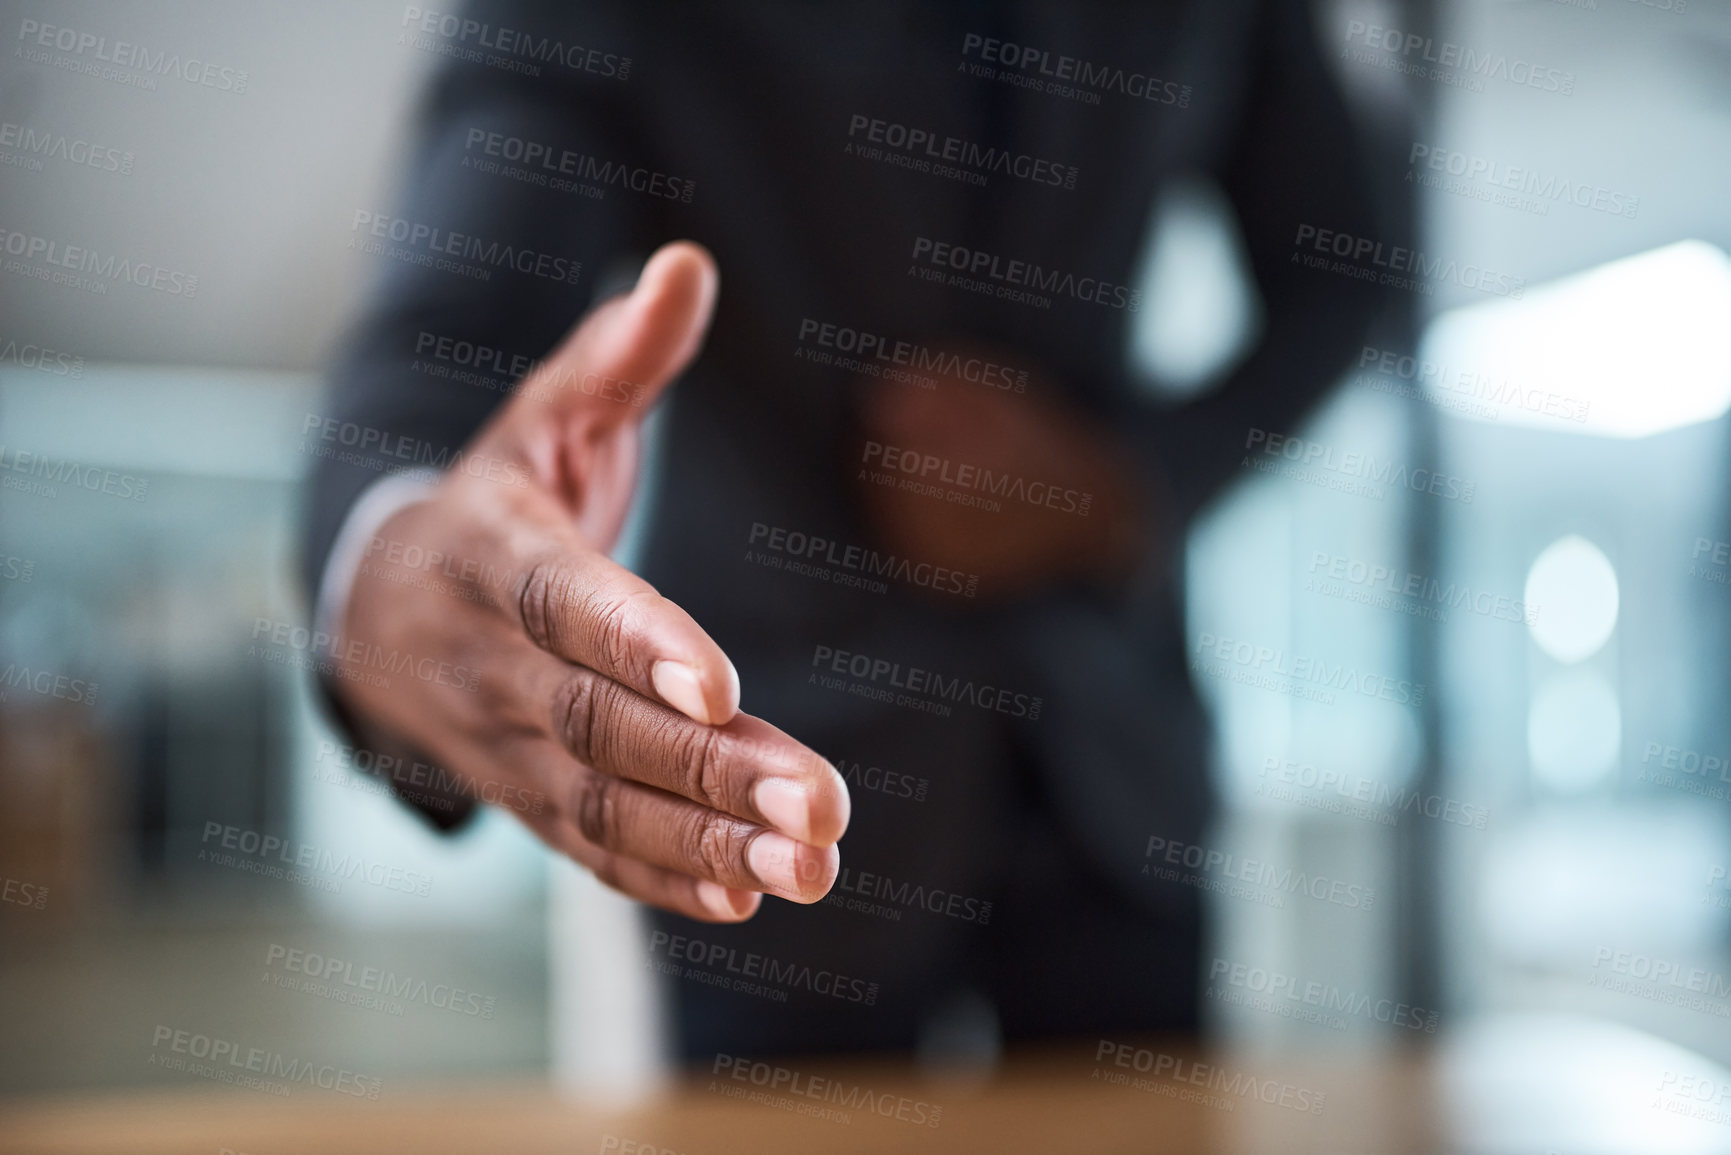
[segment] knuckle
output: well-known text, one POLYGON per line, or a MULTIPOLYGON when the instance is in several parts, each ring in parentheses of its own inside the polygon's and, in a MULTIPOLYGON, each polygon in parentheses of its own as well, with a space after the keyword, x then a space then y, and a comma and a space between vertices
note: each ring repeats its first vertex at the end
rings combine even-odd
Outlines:
POLYGON ((724 745, 716 731, 691 724, 678 725, 670 739, 680 765, 684 794, 715 809, 732 809, 727 804, 729 792, 726 785, 724 745))
POLYGON ((617 812, 617 781, 605 775, 591 772, 580 775, 573 788, 571 805, 573 822, 584 839, 597 846, 611 850, 617 848, 618 817, 617 812))
POLYGON ((711 877, 721 880, 749 874, 744 864, 747 836, 745 830, 740 824, 718 816, 698 814, 688 823, 686 840, 689 858, 706 868, 711 877))
POLYGON ((518 615, 526 634, 539 648, 551 650, 555 642, 558 611, 567 599, 572 582, 571 576, 554 559, 544 559, 533 563, 519 580, 516 591, 518 615))
POLYGON ((601 720, 604 708, 603 695, 600 678, 588 670, 576 669, 556 689, 552 706, 552 723, 555 734, 578 761, 594 766, 596 748, 602 727, 601 720))
POLYGON ((641 663, 635 660, 638 642, 650 606, 659 595, 647 590, 634 591, 595 598, 585 607, 592 632, 591 640, 594 651, 605 664, 604 668, 610 672, 631 670, 641 663))

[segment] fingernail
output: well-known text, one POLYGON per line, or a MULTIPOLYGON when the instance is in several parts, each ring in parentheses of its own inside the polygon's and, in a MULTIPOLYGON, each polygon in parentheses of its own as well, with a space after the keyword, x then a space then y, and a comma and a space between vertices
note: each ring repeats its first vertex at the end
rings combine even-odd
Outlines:
POLYGON ((752 796, 753 802, 758 811, 766 820, 785 834, 803 841, 810 841, 812 837, 810 800, 808 790, 800 783, 784 778, 765 778, 755 785, 752 796))
POLYGON ((732 716, 738 712, 741 692, 740 681, 736 668, 731 661, 724 657, 728 678, 728 686, 725 711, 726 717, 720 720, 724 722, 730 720, 732 716))
POLYGON ((749 913, 757 904, 757 895, 751 892, 729 888, 709 880, 698 880, 696 886, 697 896, 704 907, 716 915, 737 917, 749 913))
POLYGON ((685 664, 669 660, 661 660, 652 665, 651 676, 653 687, 662 700, 701 724, 710 724, 711 719, 696 670, 685 664))
POLYGON ((765 831, 757 836, 749 845, 747 853, 748 865, 763 885, 792 894, 799 893, 800 885, 797 857, 798 845, 794 840, 774 831, 765 831))

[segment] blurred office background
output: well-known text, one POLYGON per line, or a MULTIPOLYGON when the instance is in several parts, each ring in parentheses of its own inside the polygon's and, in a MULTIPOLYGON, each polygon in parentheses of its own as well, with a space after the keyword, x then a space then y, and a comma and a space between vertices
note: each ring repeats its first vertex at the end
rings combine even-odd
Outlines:
MULTIPOLYGON (((1519 299, 1441 282, 1391 314, 1369 355, 1300 438, 1448 480, 1442 494, 1384 483, 1376 497, 1254 471, 1191 535, 1190 630, 1425 688, 1409 705, 1341 692, 1328 704, 1203 676, 1218 725, 1219 846, 1376 891, 1368 910, 1290 898, 1282 908, 1216 897, 1214 958, 1437 1011, 1438 1036, 1467 1047, 1514 1022, 1544 1055, 1645 1041, 1731 1064, 1730 998, 1682 1007, 1615 969, 1634 957, 1731 976, 1726 930, 1731 778, 1731 724, 1724 655, 1731 625, 1724 468, 1731 373, 1731 10, 1718 3, 1518 0, 1388 5, 1347 0, 1320 6, 1319 33, 1356 113, 1411 163, 1421 248, 1524 281, 1519 299), (1492 79, 1477 90, 1399 74, 1343 52, 1352 22, 1411 31, 1567 71, 1568 94, 1492 79), (1493 181, 1513 167, 1593 194, 1499 199, 1493 181), (1402 595, 1359 578, 1375 566, 1416 587, 1402 595), (1445 368, 1405 375, 1403 356, 1445 368)), ((428 57, 396 41, 404 6, 386 2, 149 6, 0 2, 7 38, 28 18, 164 45, 249 71, 243 96, 178 84, 150 92, 0 56, 0 118, 131 152, 128 174, 56 162, 0 166, 4 226, 198 273, 198 296, 79 289, 0 275, 0 337, 76 357, 77 375, 0 363, 0 445, 149 480, 143 501, 61 485, 53 495, 0 488, 0 660, 98 684, 95 705, 15 690, 0 702, 0 873, 48 889, 42 910, 0 906, 0 1094, 172 1081, 146 1061, 159 1023, 292 1047, 298 1039, 384 1078, 587 1071, 576 1029, 608 964, 592 947, 633 927, 498 813, 456 840, 437 839, 335 757, 302 673, 249 652, 256 623, 303 620, 290 575, 304 417, 317 407, 318 373, 376 268, 345 246, 354 212, 385 207, 428 57), (349 880, 335 894, 199 860, 210 822, 376 859, 434 878, 425 897, 349 880), (399 1016, 277 986, 272 948, 294 949, 466 989, 496 1001, 489 1019, 409 1004, 399 1016)), ((1145 326, 1127 351, 1158 404, 1208 389, 1258 325, 1215 194, 1196 182, 1174 188, 1150 219, 1145 326)), ((1219 1036, 1250 1048, 1387 1048, 1428 1035, 1366 1014, 1317 1024, 1216 998, 1208 1004, 1219 1036)))

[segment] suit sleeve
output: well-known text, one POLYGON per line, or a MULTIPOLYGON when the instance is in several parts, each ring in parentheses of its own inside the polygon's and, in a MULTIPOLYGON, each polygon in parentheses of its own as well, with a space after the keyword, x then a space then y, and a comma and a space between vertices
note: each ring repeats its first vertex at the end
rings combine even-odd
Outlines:
POLYGON ((1319 52, 1305 4, 1279 0, 1266 6, 1257 48, 1257 62, 1238 136, 1214 174, 1233 207, 1267 320, 1259 344, 1219 388, 1173 411, 1141 413, 1132 425, 1171 522, 1180 529, 1237 477, 1250 429, 1290 433, 1330 390, 1389 301, 1389 291, 1350 277, 1311 269, 1298 262, 1297 232, 1303 224, 1399 244, 1406 217, 1403 205, 1379 205, 1374 194, 1378 149, 1356 128, 1319 52))

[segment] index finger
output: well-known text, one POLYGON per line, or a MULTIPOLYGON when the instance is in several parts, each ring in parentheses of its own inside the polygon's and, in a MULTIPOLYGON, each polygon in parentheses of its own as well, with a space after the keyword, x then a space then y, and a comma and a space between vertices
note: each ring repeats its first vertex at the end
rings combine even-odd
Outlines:
POLYGON ((752 822, 768 825, 798 841, 819 847, 835 844, 846 830, 851 808, 847 788, 839 773, 822 757, 766 721, 742 713, 723 726, 704 726, 588 668, 567 666, 552 660, 535 663, 524 691, 525 700, 550 702, 549 727, 554 738, 582 763, 603 774, 651 786, 752 822))
MULTIPOLYGON (((650 583, 585 543, 575 531, 521 506, 485 520, 477 529, 485 544, 479 554, 501 559, 503 572, 512 576, 500 606, 536 647, 566 661, 578 663, 677 709, 700 724, 717 725, 727 722, 738 710, 740 688, 737 672, 720 647, 685 610, 655 590, 650 583)), ((533 503, 551 500, 530 494, 517 496, 516 501, 533 503)))

